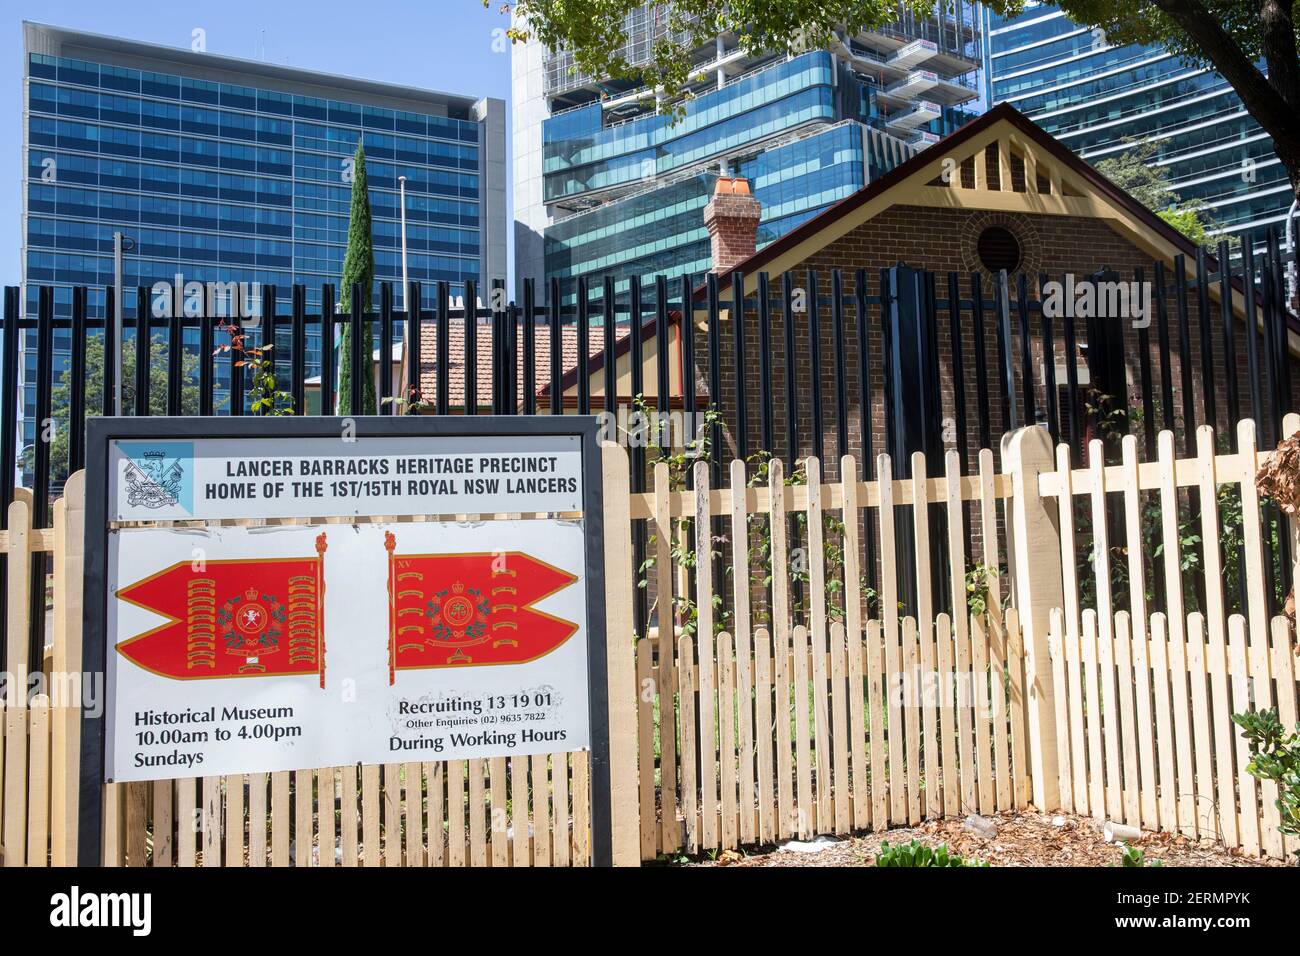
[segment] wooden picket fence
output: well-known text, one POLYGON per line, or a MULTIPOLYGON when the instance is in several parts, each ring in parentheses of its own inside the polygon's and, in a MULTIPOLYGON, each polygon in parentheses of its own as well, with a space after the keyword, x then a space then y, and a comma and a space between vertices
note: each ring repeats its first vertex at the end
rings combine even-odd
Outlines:
MULTIPOLYGON (((997 505, 1010 494, 1010 481, 994 472, 992 453, 983 451, 976 476, 962 476, 956 451, 946 456, 944 477, 928 478, 925 455, 912 455, 910 480, 860 483, 854 457, 841 459, 842 482, 822 484, 818 460, 807 458, 800 484, 788 484, 780 460, 770 461, 766 486, 751 487, 743 462, 731 462, 728 489, 711 489, 709 465, 695 463, 692 489, 677 489, 667 463, 655 465, 653 491, 633 497, 631 518, 647 522, 656 555, 645 584, 654 583, 656 628, 637 644, 642 858, 916 822, 925 816, 1023 806, 1027 799, 1023 655, 1016 613, 1001 616, 999 581, 989 581, 991 616, 971 618, 966 609, 967 510, 972 508, 985 567, 1000 566, 1002 526, 997 505), (917 616, 900 618, 898 571, 894 557, 899 506, 914 532, 917 616), (931 504, 946 514, 947 539, 939 544, 958 605, 936 614, 931 602, 931 504), (864 620, 863 565, 865 528, 878 528, 880 620, 864 620), (837 620, 827 611, 826 512, 838 513, 834 593, 843 593, 844 610, 837 620), (791 555, 796 547, 807 565, 808 610, 792 613, 791 555), (729 587, 714 587, 715 517, 726 531, 729 587), (724 592, 731 631, 714 634, 714 594, 724 592), (749 549, 756 522, 770 543, 761 568, 749 549), (790 515, 806 516, 800 542, 786 540, 790 515), (683 634, 682 599, 693 600, 694 626, 683 634), (754 575, 770 579, 770 596, 755 593, 754 575), (773 621, 770 628, 752 627, 757 613, 773 621), (689 553, 695 587, 681 557, 689 553)), ((889 455, 877 460, 877 474, 892 474, 889 455)))
POLYGON ((1056 679, 1058 726, 1069 726, 1058 738, 1063 805, 1068 809, 1141 828, 1211 838, 1252 855, 1284 856, 1296 850, 1296 838, 1280 833, 1276 784, 1256 781, 1246 769, 1251 755, 1232 719, 1233 714, 1276 706, 1283 725, 1294 729, 1297 718, 1296 664, 1289 623, 1282 617, 1272 619, 1272 640, 1248 638, 1246 617, 1232 614, 1227 623, 1227 639, 1197 611, 1187 616, 1184 627, 1172 627, 1163 613, 1152 614, 1146 634, 1125 611, 1116 612, 1113 628, 1101 629, 1094 609, 1081 613, 1081 634, 1064 634, 1059 613, 1054 621, 1051 653, 1056 679))
POLYGON ((659 756, 661 815, 655 815, 655 773, 641 773, 642 857, 691 852, 918 823, 924 818, 1025 807, 1028 799, 1023 708, 1023 656, 1014 609, 1003 622, 972 616, 968 628, 954 629, 946 613, 924 628, 912 617, 902 619, 901 640, 886 641, 880 621, 868 621, 864 636, 851 642, 841 621, 830 625, 828 646, 816 646, 804 625, 792 627, 785 647, 762 627, 735 640, 725 631, 698 649, 690 634, 679 637, 674 662, 654 663, 651 639, 637 641, 637 677, 641 688, 658 688, 662 678, 676 693, 674 721, 655 722, 655 695, 643 693, 639 705, 641 768, 655 768, 654 744, 674 722, 680 741, 674 758, 681 780, 673 780, 672 765, 659 756), (717 712, 699 713, 711 691, 705 662, 711 658, 717 712))
MULTIPOLYGON (((1281 857, 1297 848, 1296 840, 1280 833, 1276 784, 1257 782, 1245 769, 1251 757, 1231 714, 1275 708, 1285 728, 1295 729, 1298 714, 1294 628, 1284 616, 1268 618, 1261 507, 1254 479, 1266 457, 1257 449, 1254 422, 1244 419, 1237 428, 1235 453, 1217 454, 1213 430, 1204 426, 1196 432, 1197 457, 1176 460, 1172 433, 1159 433, 1156 462, 1138 463, 1135 439, 1123 439, 1121 465, 1102 467, 1098 443, 1093 443, 1090 468, 1070 469, 1067 448, 1057 448, 1057 469, 1041 476, 1040 493, 1057 500, 1065 605, 1053 614, 1050 648, 1055 696, 1060 796, 1062 807, 1144 828, 1214 838, 1248 853, 1281 857), (1179 533, 1179 498, 1194 490, 1202 503, 1197 531, 1202 542, 1219 542, 1222 529, 1219 507, 1207 507, 1225 486, 1241 501, 1241 567, 1244 613, 1230 614, 1223 555, 1218 547, 1191 547, 1204 564, 1202 609, 1186 614, 1182 563, 1188 551, 1179 533), (1096 609, 1079 610, 1078 549, 1072 532, 1076 506, 1092 514, 1092 584, 1096 594, 1096 609), (1114 594, 1106 515, 1117 505, 1125 526, 1127 594, 1114 594), (1163 580, 1166 612, 1148 613, 1148 561, 1163 580), (1143 498, 1159 503, 1159 531, 1144 538, 1143 498), (1159 558, 1131 542, 1159 543, 1159 558), (1127 610, 1113 610, 1117 597, 1127 598, 1127 610)), ((1284 423, 1287 435, 1300 428, 1300 419, 1291 414, 1284 423)), ((1297 529, 1290 521, 1291 555, 1296 557, 1297 529)))
POLYGON ((587 753, 556 754, 446 762, 352 766, 110 786, 106 860, 120 864, 163 866, 583 866, 589 859, 589 761, 587 753))
POLYGON ((6 555, 6 675, 10 683, 0 702, 0 861, 5 866, 60 864, 74 862, 82 688, 79 676, 81 668, 81 593, 84 516, 84 473, 69 477, 64 495, 54 503, 51 528, 32 528, 32 492, 19 488, 7 511, 7 530, 0 533, 1 553, 6 555), (53 554, 52 640, 39 664, 31 666, 28 643, 33 556, 53 554), (25 680, 32 669, 43 675, 44 684, 28 700, 25 680))
MULTIPOLYGON (((660 462, 650 493, 630 493, 626 451, 604 447, 606 560, 615 858, 619 862, 907 824, 930 818, 1038 805, 1225 841, 1248 852, 1279 856, 1293 844, 1279 833, 1273 792, 1245 773, 1245 746, 1229 721, 1232 711, 1276 706, 1289 727, 1296 721, 1295 638, 1288 620, 1267 620, 1254 470, 1264 461, 1246 424, 1235 452, 1219 454, 1205 432, 1196 458, 1174 459, 1172 438, 1162 435, 1156 462, 1138 463, 1132 442, 1124 442, 1122 464, 1073 469, 1040 429, 1025 429, 1004 441, 1002 474, 986 450, 969 476, 950 452, 938 477, 915 454, 907 480, 860 481, 855 459, 841 461, 841 482, 822 483, 820 463, 810 458, 793 484, 775 460, 757 487, 743 462, 730 463, 728 487, 710 487, 710 465, 696 462, 690 487, 660 462), (1221 484, 1237 484, 1243 504, 1247 604, 1243 615, 1227 614, 1215 548, 1206 551, 1206 604, 1190 614, 1183 606, 1176 502, 1191 489, 1210 501, 1221 484), (1129 547, 1128 608, 1115 608, 1105 517, 1122 515, 1132 541, 1145 534, 1139 507, 1153 496, 1161 500, 1167 613, 1147 613, 1145 555, 1129 547), (915 599, 904 613, 896 544, 903 527, 913 536, 915 599), (1092 582, 1078 573, 1075 507, 1092 509, 1092 582), (986 579, 987 614, 968 612, 967 570, 1005 565, 1010 573, 986 579), (655 601, 648 635, 633 635, 633 593, 640 577, 655 601), (653 563, 634 569, 631 540, 638 521, 649 533, 653 563), (932 560, 946 578, 946 590, 933 588, 932 560), (865 592, 870 564, 879 594, 865 592)), ((590 761, 584 752, 529 757, 302 770, 105 787, 105 863, 132 865, 586 865, 591 850, 590 761)), ((55 681, 41 694, 12 694, 0 717, 0 837, 6 866, 75 860, 80 706, 55 681)), ((53 640, 43 665, 52 677, 79 671, 84 474, 72 476, 49 529, 31 528, 29 495, 18 492, 0 546, 8 558, 7 670, 26 674, 31 556, 53 553, 53 640)), ((1204 540, 1218 541, 1217 509, 1208 508, 1199 529, 1204 540)), ((879 456, 875 474, 893 474, 888 456, 879 456)))

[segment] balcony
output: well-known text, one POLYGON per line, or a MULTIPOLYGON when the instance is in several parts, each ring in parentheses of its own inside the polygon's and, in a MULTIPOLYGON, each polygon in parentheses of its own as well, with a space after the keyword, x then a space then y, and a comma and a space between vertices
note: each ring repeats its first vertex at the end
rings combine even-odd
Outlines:
POLYGON ((835 120, 832 59, 825 51, 815 51, 754 72, 690 101, 682 118, 649 112, 601 124, 601 105, 591 104, 582 111, 558 114, 543 123, 543 201, 576 210, 591 200, 604 201, 685 168, 707 164, 721 155, 758 147, 762 142, 806 126, 826 124, 835 120))
POLYGON ((883 103, 892 107, 899 107, 913 103, 923 96, 926 100, 950 106, 960 105, 977 98, 978 94, 974 87, 959 79, 946 79, 929 70, 913 70, 906 76, 887 85, 878 94, 883 103))
POLYGON ((910 69, 938 54, 937 44, 930 40, 918 39, 896 50, 887 56, 884 61, 886 65, 902 69, 910 69))
POLYGON ((940 105, 930 101, 920 100, 902 112, 889 116, 884 123, 887 131, 896 135, 914 130, 918 127, 923 126, 939 118, 943 114, 940 105))
POLYGON ((931 91, 939 82, 939 77, 933 72, 926 70, 914 70, 901 79, 887 85, 883 91, 883 95, 891 100, 905 102, 913 102, 922 94, 931 91))

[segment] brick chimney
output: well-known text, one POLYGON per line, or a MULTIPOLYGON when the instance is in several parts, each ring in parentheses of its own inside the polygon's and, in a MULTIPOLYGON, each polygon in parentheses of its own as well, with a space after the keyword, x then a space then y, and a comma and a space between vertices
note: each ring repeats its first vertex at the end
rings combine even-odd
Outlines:
POLYGON ((722 176, 718 178, 713 197, 704 209, 704 222, 711 238, 712 273, 725 273, 755 253, 758 223, 760 219, 761 205, 751 193, 746 178, 722 176))

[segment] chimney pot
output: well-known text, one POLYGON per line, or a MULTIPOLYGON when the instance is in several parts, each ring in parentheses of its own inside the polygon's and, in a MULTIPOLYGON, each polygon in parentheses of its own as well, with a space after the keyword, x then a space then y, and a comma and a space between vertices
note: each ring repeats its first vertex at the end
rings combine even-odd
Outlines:
POLYGON ((712 199, 704 209, 704 222, 709 232, 711 243, 712 273, 725 273, 756 252, 757 229, 760 219, 761 205, 751 193, 748 180, 742 177, 723 176, 718 178, 712 199))

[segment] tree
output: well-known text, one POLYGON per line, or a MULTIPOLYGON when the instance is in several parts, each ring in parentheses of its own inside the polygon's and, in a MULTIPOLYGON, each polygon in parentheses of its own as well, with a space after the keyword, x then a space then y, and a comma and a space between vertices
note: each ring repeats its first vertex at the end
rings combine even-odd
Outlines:
MULTIPOLYGON (((363 291, 362 313, 371 311, 375 267, 372 240, 371 213, 368 194, 366 165, 363 145, 359 140, 354 158, 348 239, 343 265, 341 302, 345 312, 351 310, 352 284, 359 283, 363 291)), ((352 369, 352 333, 350 323, 345 324, 340 346, 340 369, 337 410, 339 415, 376 414, 376 399, 373 374, 371 368, 374 345, 369 323, 362 322, 362 353, 364 367, 360 370, 352 369), (363 406, 360 410, 352 408, 352 374, 361 374, 363 406)))
MULTIPOLYGON (((1201 212, 1196 205, 1189 204, 1181 208, 1171 208, 1156 211, 1158 216, 1197 245, 1205 247, 1209 251, 1215 251, 1219 237, 1211 235, 1201 212)), ((1234 247, 1239 244, 1241 238, 1235 236, 1231 237, 1222 237, 1234 247)))
MULTIPOLYGON (((1137 43, 1164 46, 1191 63, 1217 71, 1231 85, 1250 114, 1273 140, 1274 150, 1288 176, 1293 192, 1300 197, 1300 57, 1297 52, 1298 0, 1149 0, 1140 4, 1128 0, 1057 0, 1059 6, 1074 21, 1103 31, 1109 44, 1137 43)), ((991 0, 990 5, 997 11, 1022 9, 1025 0, 991 0)))
MULTIPOLYGON (((577 69, 585 73, 629 78, 664 91, 666 100, 673 101, 699 70, 692 67, 690 52, 724 32, 734 32, 743 48, 751 54, 784 51, 794 53, 827 45, 833 29, 843 27, 852 32, 885 25, 897 20, 900 5, 923 17, 934 10, 934 0, 812 0, 678 0, 660 5, 661 31, 655 41, 649 62, 633 67, 620 52, 626 41, 625 17, 643 5, 642 0, 514 0, 501 6, 513 18, 508 34, 516 43, 532 36, 551 50, 566 49, 573 54, 577 69)), ((495 0, 482 0, 486 8, 495 0)))
MULTIPOLYGON (((631 76, 675 98, 691 76, 690 51, 722 32, 734 32, 748 52, 792 52, 824 45, 833 29, 844 28, 851 32, 892 22, 898 18, 898 4, 884 0, 702 0, 674 0, 664 5, 666 35, 655 41, 650 64, 633 70, 621 55, 625 15, 641 5, 640 0, 516 0, 503 6, 513 17, 510 36, 517 41, 531 36, 553 50, 565 47, 573 53, 578 70, 597 75, 631 76)), ((1248 111, 1273 140, 1275 152, 1287 172, 1293 191, 1300 196, 1300 60, 1297 55, 1298 0, 1055 0, 1073 21, 1104 32, 1107 42, 1163 45, 1189 61, 1218 71, 1236 91, 1248 111)), ((1023 10, 1026 0, 988 0, 988 6, 1002 15, 1023 10)), ((904 0, 903 6, 923 16, 932 15, 935 0, 904 0)))
MULTIPOLYGON (((50 459, 52 485, 57 487, 65 481, 68 473, 70 435, 68 425, 71 403, 71 389, 70 370, 65 369, 52 389, 51 398, 52 417, 55 424, 51 440, 50 459)), ((104 340, 101 335, 87 338, 85 364, 86 418, 99 416, 102 410, 101 399, 104 383, 104 340)), ((167 367, 167 348, 160 334, 151 338, 149 405, 151 415, 166 415, 168 386, 167 367)), ((197 354, 187 350, 182 355, 182 415, 198 415, 197 354)), ((133 346, 122 350, 122 385, 123 409, 134 409, 136 351, 133 346)), ((24 450, 23 471, 30 473, 34 467, 34 446, 29 446, 24 450)))
POLYGON ((1218 226, 1199 200, 1182 201, 1170 185, 1170 178, 1167 167, 1156 164, 1158 144, 1134 142, 1122 153, 1096 163, 1096 170, 1198 245, 1212 249, 1218 240, 1209 233, 1218 226))

